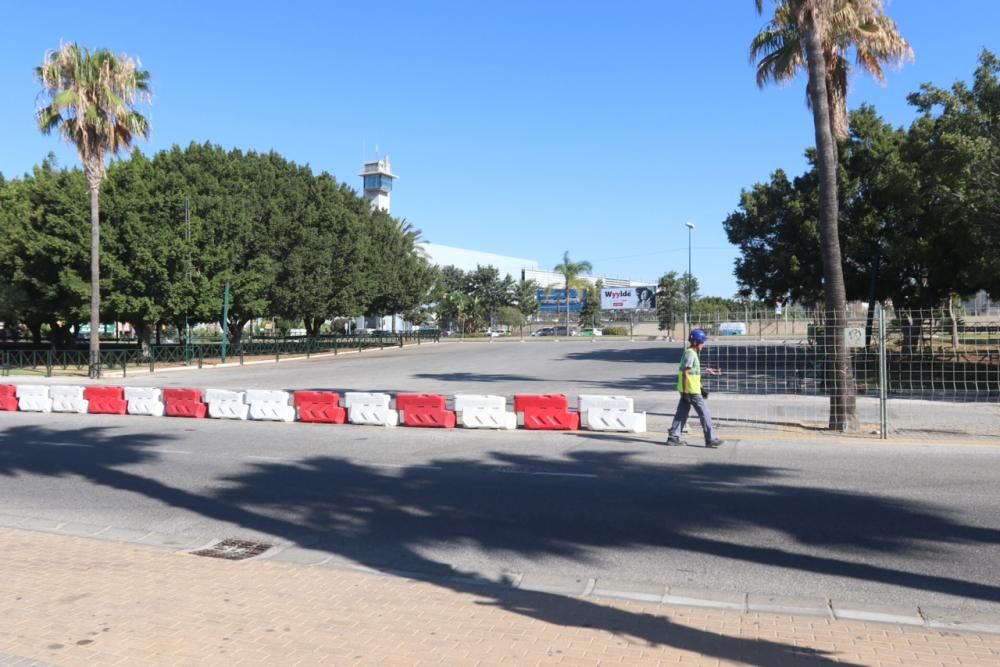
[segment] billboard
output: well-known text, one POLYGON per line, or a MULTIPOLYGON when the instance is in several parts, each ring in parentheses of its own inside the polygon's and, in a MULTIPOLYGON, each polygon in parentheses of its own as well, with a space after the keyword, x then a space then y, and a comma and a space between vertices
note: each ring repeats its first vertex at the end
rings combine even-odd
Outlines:
POLYGON ((640 286, 638 287, 606 288, 601 290, 601 310, 644 310, 655 309, 656 288, 652 286, 640 286))
MULTIPOLYGON (((539 304, 539 310, 543 312, 566 312, 565 294, 566 290, 563 288, 551 288, 546 295, 546 289, 539 288, 536 293, 536 297, 539 304)), ((570 294, 569 311, 578 313, 581 309, 586 296, 586 290, 570 289, 570 294)))

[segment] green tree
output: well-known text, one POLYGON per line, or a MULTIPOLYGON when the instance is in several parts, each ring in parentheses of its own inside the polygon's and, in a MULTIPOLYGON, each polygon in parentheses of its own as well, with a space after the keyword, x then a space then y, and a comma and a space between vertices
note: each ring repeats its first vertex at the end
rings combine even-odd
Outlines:
POLYGON ((465 294, 476 297, 483 310, 483 314, 491 327, 494 325, 498 311, 501 307, 509 305, 513 302, 514 281, 508 273, 502 280, 499 276, 499 270, 492 266, 477 266, 476 269, 466 274, 465 294))
POLYGON ((18 310, 18 317, 30 328, 35 343, 41 343, 43 324, 49 328, 52 346, 66 346, 72 344, 72 333, 86 317, 89 293, 87 281, 88 258, 87 247, 87 184, 80 170, 56 169, 54 158, 50 156, 28 176, 7 186, 8 195, 0 214, 5 229, 4 242, 5 252, 0 252, 4 273, 12 287, 11 298, 18 310))
MULTIPOLYGON (((842 213, 840 231, 844 252, 845 291, 850 300, 892 300, 897 312, 933 308, 945 303, 949 294, 974 292, 984 285, 983 278, 990 274, 988 266, 974 258, 990 261, 992 252, 979 252, 959 207, 947 206, 937 179, 946 177, 954 188, 963 188, 974 170, 957 168, 939 156, 928 124, 918 120, 907 132, 886 123, 868 106, 851 113, 851 136, 840 145, 839 186, 842 213)), ((823 298, 822 276, 812 269, 821 262, 818 244, 818 180, 814 164, 807 173, 790 181, 780 169, 766 182, 741 193, 740 208, 723 222, 730 241, 741 249, 735 272, 743 296, 755 295, 770 306, 789 297, 796 303, 817 303, 823 298)), ((811 163, 816 153, 808 154, 811 163)))
MULTIPOLYGON (((522 278, 514 287, 513 298, 514 305, 522 315, 525 323, 537 314, 539 306, 537 295, 539 287, 536 281, 532 280, 526 280, 522 278)), ((523 338, 523 323, 522 323, 520 333, 523 338)))
POLYGON ((96 377, 98 372, 100 313, 100 232, 99 199, 101 185, 106 175, 106 156, 129 150, 134 136, 148 137, 149 124, 146 118, 132 108, 135 102, 150 97, 149 72, 139 69, 136 62, 124 55, 118 56, 105 49, 92 51, 70 43, 55 51, 50 51, 35 72, 47 102, 37 113, 38 127, 45 135, 56 129, 67 142, 75 146, 83 165, 90 197, 91 217, 91 232, 90 377, 96 377))
POLYGON ((565 297, 566 319, 566 330, 569 331, 570 327, 570 291, 574 289, 581 290, 590 285, 587 281, 581 278, 581 274, 589 274, 592 270, 592 266, 590 262, 585 260, 577 262, 571 262, 568 251, 564 251, 563 261, 552 269, 554 272, 560 274, 563 278, 563 284, 565 297))
POLYGON ((664 330, 672 332, 681 319, 686 310, 687 304, 687 292, 684 277, 679 276, 675 271, 671 271, 660 277, 657 285, 656 306, 658 325, 659 330, 664 330))
POLYGON ((383 211, 377 210, 371 212, 369 230, 372 236, 370 264, 374 271, 370 278, 376 286, 373 298, 369 302, 366 314, 370 316, 381 316, 407 312, 433 300, 435 272, 420 246, 420 231, 405 221, 393 218, 383 211))
POLYGON ((985 49, 981 54, 971 84, 959 81, 946 90, 926 83, 908 99, 922 115, 911 127, 911 137, 917 139, 915 146, 908 148, 908 154, 920 163, 925 174, 923 190, 935 205, 933 209, 937 221, 951 221, 955 223, 951 231, 954 245, 961 249, 957 254, 948 248, 948 269, 954 282, 972 292, 982 288, 994 295, 1000 295, 1000 257, 996 251, 1000 244, 1000 78, 1000 57, 985 49))
POLYGON ((599 325, 601 317, 601 303, 600 294, 603 287, 603 281, 598 279, 593 287, 589 286, 585 288, 583 303, 578 318, 581 325, 585 323, 595 328, 599 325))
POLYGON ((509 328, 517 327, 523 333, 523 327, 527 322, 526 316, 515 306, 506 305, 500 307, 497 314, 497 321, 501 324, 509 328))

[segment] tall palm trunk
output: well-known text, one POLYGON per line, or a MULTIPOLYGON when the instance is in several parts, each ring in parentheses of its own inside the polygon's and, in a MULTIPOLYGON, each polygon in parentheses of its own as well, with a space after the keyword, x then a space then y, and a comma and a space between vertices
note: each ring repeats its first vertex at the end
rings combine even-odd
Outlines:
POLYGON ((842 431, 857 428, 856 403, 854 381, 844 337, 846 321, 846 296, 838 231, 837 148, 831 130, 831 114, 826 82, 826 69, 821 37, 821 27, 817 25, 821 12, 813 2, 807 2, 805 11, 813 15, 800 23, 804 28, 804 37, 809 74, 808 88, 814 120, 820 187, 820 202, 819 217, 821 253, 827 314, 825 330, 826 348, 832 362, 832 381, 829 423, 830 430, 842 431))
POLYGON ((100 238, 99 205, 99 194, 100 182, 99 178, 90 176, 88 180, 90 195, 91 219, 91 301, 90 305, 89 376, 92 380, 99 376, 100 334, 100 260, 99 256, 100 238))

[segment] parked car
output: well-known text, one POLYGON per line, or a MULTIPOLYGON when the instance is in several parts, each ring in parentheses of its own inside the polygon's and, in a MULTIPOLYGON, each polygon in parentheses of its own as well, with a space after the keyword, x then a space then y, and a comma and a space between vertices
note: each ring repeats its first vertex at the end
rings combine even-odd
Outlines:
POLYGON ((549 336, 553 335, 553 327, 544 327, 533 332, 530 336, 549 336))
POLYGON ((502 335, 501 332, 495 331, 488 329, 483 332, 483 336, 490 337, 498 337, 502 335))
POLYGON ((549 335, 560 336, 578 336, 580 331, 575 327, 570 327, 567 334, 567 326, 560 326, 558 327, 554 327, 552 333, 549 335))
POLYGON ((580 333, 581 336, 598 337, 603 335, 603 331, 598 328, 584 328, 580 333))

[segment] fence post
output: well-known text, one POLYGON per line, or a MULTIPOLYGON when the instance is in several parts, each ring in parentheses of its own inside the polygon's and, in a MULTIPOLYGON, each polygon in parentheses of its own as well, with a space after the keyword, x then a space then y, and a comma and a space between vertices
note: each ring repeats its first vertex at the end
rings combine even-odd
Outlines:
POLYGON ((404 347, 404 336, 401 332, 399 335, 399 347, 402 348, 404 347))
POLYGON ((888 385, 885 315, 884 309, 879 305, 878 309, 879 331, 879 388, 880 410, 880 439, 887 439, 888 420, 887 419, 887 395, 888 385))
POLYGON ((155 372, 155 349, 150 350, 149 370, 150 374, 155 372))
POLYGON ((244 345, 241 341, 241 343, 239 347, 239 353, 240 365, 243 366, 244 364, 244 345))
POLYGON ((46 377, 52 377, 53 361, 53 353, 51 349, 47 350, 46 373, 46 377))
POLYGON ((333 352, 335 356, 336 356, 338 352, 337 347, 337 339, 335 336, 332 340, 333 344, 333 352))

